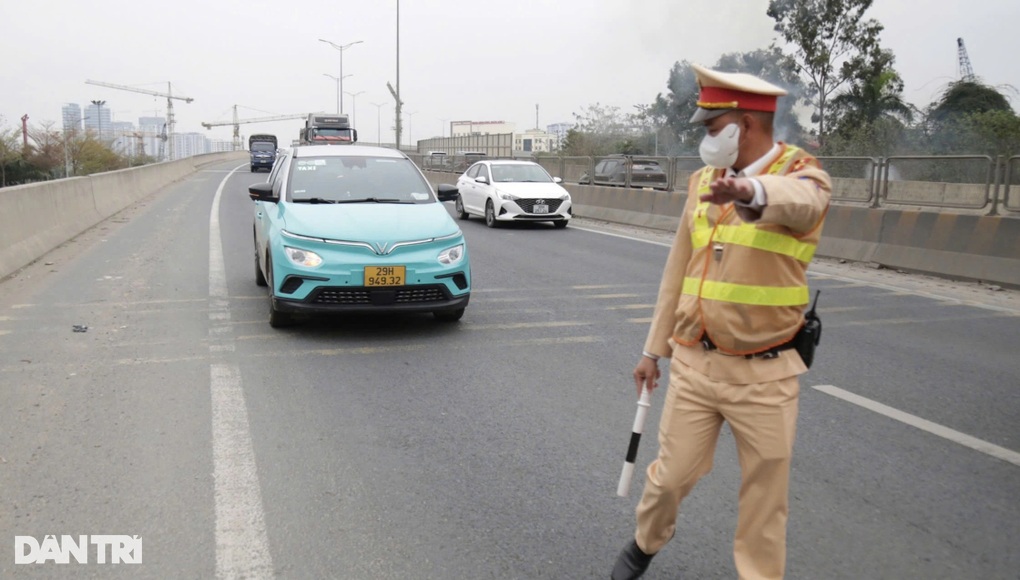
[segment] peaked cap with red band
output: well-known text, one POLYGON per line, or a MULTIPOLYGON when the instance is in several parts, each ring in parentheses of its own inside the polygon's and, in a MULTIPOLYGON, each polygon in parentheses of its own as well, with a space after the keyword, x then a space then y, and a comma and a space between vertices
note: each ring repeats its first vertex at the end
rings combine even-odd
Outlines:
POLYGON ((690 123, 701 123, 735 109, 769 112, 776 112, 777 97, 786 95, 788 91, 750 74, 718 72, 695 64, 691 66, 695 71, 700 90, 697 110, 691 119, 690 123))

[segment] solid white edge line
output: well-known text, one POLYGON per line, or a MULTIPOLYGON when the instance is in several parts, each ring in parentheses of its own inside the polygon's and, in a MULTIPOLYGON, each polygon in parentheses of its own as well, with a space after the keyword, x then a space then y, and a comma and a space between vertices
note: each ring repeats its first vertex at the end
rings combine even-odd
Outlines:
POLYGON ((906 424, 1015 465, 1020 466, 1020 453, 987 442, 877 402, 832 385, 817 385, 813 388, 829 395, 862 407, 906 424))
MULTIPOLYGON (((210 377, 215 518, 216 578, 223 579, 245 578, 250 579, 272 578, 274 574, 254 453, 239 366, 235 363, 217 361, 210 364, 210 377)), ((226 183, 234 173, 246 165, 240 165, 223 178, 214 196, 210 217, 209 264, 210 328, 210 353, 232 351, 233 337, 228 334, 219 339, 216 330, 230 322, 217 322, 212 310, 220 310, 229 315, 229 304, 219 219, 220 199, 226 183)))

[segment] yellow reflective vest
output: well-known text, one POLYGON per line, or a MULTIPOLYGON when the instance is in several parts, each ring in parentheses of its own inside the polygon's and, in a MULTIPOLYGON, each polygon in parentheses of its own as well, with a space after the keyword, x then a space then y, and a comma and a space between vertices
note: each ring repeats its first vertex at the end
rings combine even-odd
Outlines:
POLYGON ((830 197, 832 183, 815 158, 798 148, 780 143, 779 153, 764 173, 754 176, 764 187, 767 203, 759 215, 733 204, 717 205, 699 201, 699 196, 710 192, 709 185, 725 172, 706 167, 691 176, 686 206, 667 262, 645 350, 661 356, 670 356, 673 344, 695 347, 705 335, 725 354, 754 354, 790 341, 803 323, 803 311, 809 300, 806 271, 817 247, 830 197))

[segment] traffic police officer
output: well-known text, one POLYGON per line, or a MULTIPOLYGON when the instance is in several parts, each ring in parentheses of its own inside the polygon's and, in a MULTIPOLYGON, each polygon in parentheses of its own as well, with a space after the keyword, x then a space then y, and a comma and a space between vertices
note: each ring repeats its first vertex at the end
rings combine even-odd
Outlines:
POLYGON ((784 577, 789 473, 798 407, 798 376, 808 369, 791 344, 804 322, 803 310, 809 301, 806 272, 818 242, 830 197, 831 183, 818 161, 800 148, 774 141, 772 123, 778 97, 786 91, 752 75, 720 72, 693 65, 701 91, 692 123, 703 123, 707 132, 699 151, 707 166, 690 177, 686 207, 665 266, 652 322, 641 359, 633 372, 637 389, 657 387, 659 357, 669 359, 669 382, 660 424, 658 456, 647 469, 646 485, 638 507, 635 537, 621 553, 611 573, 614 580, 639 578, 655 554, 673 537, 680 502, 711 469, 716 442, 723 420, 731 424, 742 472, 734 547, 735 567, 741 580, 776 579, 784 577))

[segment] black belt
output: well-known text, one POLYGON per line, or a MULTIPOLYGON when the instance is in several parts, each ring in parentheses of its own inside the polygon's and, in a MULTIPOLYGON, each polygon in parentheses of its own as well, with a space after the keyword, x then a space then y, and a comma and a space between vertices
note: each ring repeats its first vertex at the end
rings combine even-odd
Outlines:
MULTIPOLYGON (((770 359, 777 358, 781 351, 792 349, 796 347, 795 339, 782 344, 759 352, 748 354, 733 356, 742 356, 746 359, 753 359, 757 358, 766 359, 770 359)), ((719 349, 705 332, 700 338, 700 342, 705 351, 711 351, 719 349)))

